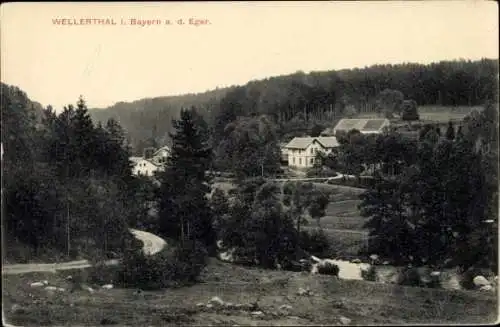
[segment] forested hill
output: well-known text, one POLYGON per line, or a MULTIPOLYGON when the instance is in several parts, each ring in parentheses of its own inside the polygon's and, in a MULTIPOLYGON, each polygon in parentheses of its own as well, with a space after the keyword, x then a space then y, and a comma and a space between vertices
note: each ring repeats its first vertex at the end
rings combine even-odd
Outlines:
POLYGON ((153 146, 162 145, 169 142, 168 134, 172 126, 171 120, 178 117, 181 108, 188 108, 192 106, 198 107, 200 112, 208 120, 212 111, 217 108, 221 100, 231 88, 222 88, 202 93, 160 97, 143 99, 132 102, 120 102, 110 107, 103 109, 93 109, 89 111, 94 121, 100 121, 104 123, 110 118, 114 118, 119 121, 120 125, 127 131, 128 137, 134 149, 141 149, 147 146, 153 146))
POLYGON ((177 116, 181 107, 197 106, 211 124, 217 122, 216 130, 221 129, 236 116, 256 114, 269 114, 282 124, 299 114, 309 118, 325 117, 322 113, 329 112, 338 117, 344 115, 344 110, 348 105, 355 108, 357 112, 369 112, 377 110, 377 97, 382 90, 389 89, 401 91, 405 98, 415 100, 418 105, 467 106, 482 105, 487 99, 496 99, 498 68, 498 61, 491 59, 476 60, 442 61, 438 63, 426 64, 409 63, 394 65, 377 65, 361 68, 309 73, 297 72, 290 75, 273 77, 257 81, 252 81, 243 86, 221 89, 199 94, 171 97, 163 97, 141 100, 131 103, 119 103, 109 108, 90 111, 94 118, 103 121, 111 117, 116 118, 127 131, 134 147, 141 147, 152 136, 160 143, 165 142, 169 131, 171 118, 177 116))

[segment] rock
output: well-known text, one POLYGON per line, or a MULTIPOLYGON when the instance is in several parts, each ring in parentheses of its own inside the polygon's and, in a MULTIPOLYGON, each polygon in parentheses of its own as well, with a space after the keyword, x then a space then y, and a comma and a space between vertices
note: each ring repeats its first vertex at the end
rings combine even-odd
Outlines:
POLYGON ((254 311, 250 313, 255 316, 261 316, 265 314, 261 311, 254 311))
POLYGON ((14 313, 23 313, 24 311, 24 310, 21 306, 17 304, 13 304, 11 308, 11 312, 14 313))
POLYGON ((215 296, 211 298, 208 303, 213 305, 214 306, 222 306, 224 305, 224 301, 217 296, 215 296))
POLYGON ((197 303, 196 306, 198 307, 202 307, 206 305, 203 303, 197 303))
POLYGON ((297 292, 297 294, 301 296, 305 295, 309 295, 310 292, 307 288, 307 290, 301 287, 300 287, 297 292))
POLYGON ((434 271, 429 274, 433 277, 439 277, 441 274, 442 273, 438 271, 434 271))
POLYGON ((90 293, 94 293, 95 292, 94 289, 88 286, 83 286, 82 288, 90 293))
POLYGON ((490 285, 490 282, 483 276, 480 275, 475 277, 474 276, 473 283, 476 287, 486 286, 484 285, 490 285))
POLYGON ((379 257, 379 256, 375 254, 371 254, 373 255, 370 255, 370 259, 373 261, 378 261, 379 257))
POLYGON ((59 288, 52 286, 48 286, 44 288, 46 289, 44 290, 51 291, 55 291, 59 288))
POLYGON ((480 291, 492 291, 493 289, 494 288, 490 285, 484 285, 480 287, 480 291))
POLYGON ((283 304, 285 305, 281 305, 279 308, 279 310, 291 310, 293 309, 291 305, 283 304))
POLYGON ((230 308, 228 309, 234 308, 234 304, 231 302, 227 302, 224 304, 226 308, 230 308))
POLYGON ((210 309, 211 307, 212 309, 213 305, 209 303, 209 304, 206 305, 206 308, 210 309))
POLYGON ((389 261, 385 261, 381 264, 385 265, 389 265, 391 263, 389 261))
POLYGON ((65 288, 63 288, 60 287, 56 289, 58 290, 56 291, 63 292, 65 291, 65 288))
POLYGON ((113 285, 111 284, 107 284, 100 287, 103 289, 104 289, 108 290, 113 288, 113 285))
POLYGON ((44 283, 40 282, 34 282, 29 285, 32 287, 40 287, 44 286, 44 283))
POLYGON ((361 263, 361 260, 359 259, 355 259, 350 262, 354 263, 358 264, 361 263))
POLYGON ((342 324, 343 325, 347 325, 351 323, 351 319, 347 318, 348 317, 341 316, 339 319, 342 324))

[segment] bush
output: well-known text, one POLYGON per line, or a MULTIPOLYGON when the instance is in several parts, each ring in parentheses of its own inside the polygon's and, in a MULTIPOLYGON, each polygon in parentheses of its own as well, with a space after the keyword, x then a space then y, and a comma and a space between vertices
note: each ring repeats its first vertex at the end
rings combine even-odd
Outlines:
POLYGON ((338 278, 339 271, 339 267, 335 264, 329 262, 325 262, 325 263, 318 265, 318 273, 320 274, 337 276, 338 278))
POLYGON ((302 231, 300 241, 300 247, 304 250, 314 255, 320 256, 324 255, 328 253, 330 249, 330 243, 326 234, 321 230, 315 230, 311 232, 302 231))
MULTIPOLYGON (((431 275, 422 276, 418 269, 415 267, 406 267, 402 272, 399 277, 398 284, 401 285, 421 287, 438 288, 441 286, 439 278, 430 276, 431 275), (424 277, 429 280, 427 281, 424 280, 424 277)), ((422 272, 423 275, 426 272, 422 272)))
POLYGON ((406 267, 401 273, 399 277, 398 282, 399 285, 412 286, 421 286, 421 283, 420 276, 417 269, 413 267, 406 267))
POLYGON ((367 270, 361 270, 361 275, 363 279, 363 280, 370 281, 376 281, 377 274, 375 266, 371 265, 370 266, 367 270))
POLYGON ((142 252, 138 251, 131 253, 125 257, 122 268, 117 277, 120 283, 126 287, 138 287, 142 289, 157 289, 169 287, 181 284, 189 284, 195 282, 197 278, 201 273, 206 264, 207 251, 204 246, 199 243, 188 243, 186 246, 177 248, 173 252, 166 249, 155 255, 151 256, 146 256, 142 252))

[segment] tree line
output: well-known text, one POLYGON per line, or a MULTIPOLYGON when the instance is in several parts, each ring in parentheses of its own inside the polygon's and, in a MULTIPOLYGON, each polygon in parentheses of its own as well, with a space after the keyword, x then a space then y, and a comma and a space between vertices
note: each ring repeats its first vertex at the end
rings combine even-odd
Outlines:
POLYGON ((491 267, 495 272, 497 268, 498 219, 498 107, 497 103, 489 102, 481 112, 473 111, 458 129, 450 122, 445 130, 431 125, 424 125, 418 138, 406 138, 394 132, 378 135, 364 135, 354 129, 339 138, 340 147, 333 154, 318 157, 320 164, 329 169, 355 175, 359 178, 363 174, 371 174, 371 182, 366 192, 362 194, 360 208, 362 215, 368 219, 365 227, 369 229, 371 235, 367 253, 376 253, 390 259, 399 264, 428 265, 457 265, 465 269, 474 266, 491 267))
MULTIPOLYGON (((19 88, 2 84, 2 140, 4 151, 2 162, 3 167, 4 227, 9 239, 27 245, 33 249, 33 253, 26 255, 35 257, 45 251, 51 251, 54 255, 74 257, 85 254, 108 255, 123 248, 124 242, 132 240, 126 228, 129 220, 143 214, 144 209, 135 196, 137 180, 132 177, 129 159, 129 150, 123 129, 115 120, 109 119, 105 125, 92 123, 84 100, 80 98, 76 106, 70 105, 57 115, 50 107, 39 111, 19 88)), ((14 257, 21 254, 9 253, 14 257)))
POLYGON ((144 147, 150 146, 156 142, 162 144, 169 142, 168 133, 173 130, 168 121, 179 116, 179 108, 195 105, 214 133, 214 144, 218 143, 226 125, 240 116, 267 115, 280 127, 280 135, 296 132, 295 123, 288 123, 294 119, 307 122, 301 124, 303 133, 305 126, 309 131, 314 125, 314 121, 332 122, 339 118, 351 116, 356 113, 384 111, 387 104, 384 99, 391 98, 398 100, 402 93, 410 106, 412 100, 419 106, 429 105, 456 106, 476 106, 496 98, 498 67, 497 60, 483 59, 475 61, 466 60, 454 61, 444 61, 428 64, 409 63, 393 65, 378 65, 362 68, 305 73, 301 72, 249 82, 246 85, 220 89, 196 95, 192 95, 146 99, 130 103, 119 103, 109 108, 91 110, 93 117, 103 122, 110 118, 118 120, 127 131, 135 154, 141 154, 144 147), (401 92, 387 92, 387 97, 379 96, 386 90, 401 92))

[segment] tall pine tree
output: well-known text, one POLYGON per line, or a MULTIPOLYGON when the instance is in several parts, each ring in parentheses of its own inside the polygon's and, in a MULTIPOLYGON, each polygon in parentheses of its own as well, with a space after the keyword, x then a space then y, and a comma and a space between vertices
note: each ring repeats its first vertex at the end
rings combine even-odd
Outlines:
POLYGON ((200 241, 212 250, 215 244, 215 238, 212 225, 212 216, 207 196, 210 191, 210 179, 207 173, 211 163, 211 149, 208 145, 207 135, 200 124, 201 118, 194 108, 187 110, 182 110, 178 121, 174 119, 172 123, 176 133, 171 134, 172 143, 171 155, 168 160, 165 171, 159 174, 159 180, 161 184, 158 194, 159 199, 159 233, 164 236, 178 240, 183 244, 187 241, 200 241))

